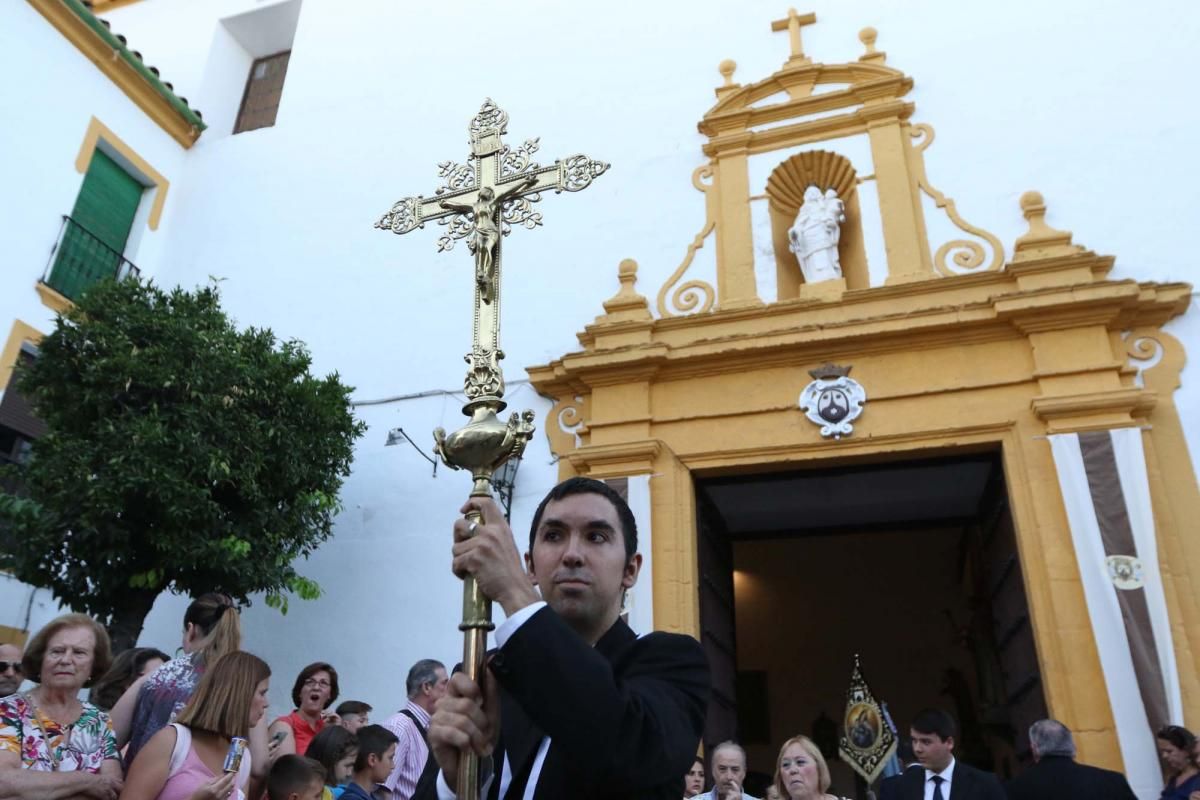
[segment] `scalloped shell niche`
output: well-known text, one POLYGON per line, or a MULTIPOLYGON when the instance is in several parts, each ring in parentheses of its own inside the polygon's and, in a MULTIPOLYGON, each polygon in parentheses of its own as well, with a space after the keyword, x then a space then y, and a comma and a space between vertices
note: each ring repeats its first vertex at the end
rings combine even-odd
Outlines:
POLYGON ((777 271, 778 301, 797 299, 804 279, 795 256, 789 249, 788 231, 794 222, 802 203, 805 190, 812 184, 823 191, 833 188, 845 204, 846 221, 842 224, 839 242, 839 257, 848 290, 869 288, 869 277, 862 233, 862 220, 856 188, 858 183, 855 169, 844 156, 824 150, 812 150, 793 155, 773 170, 767 181, 766 193, 768 198, 777 271))

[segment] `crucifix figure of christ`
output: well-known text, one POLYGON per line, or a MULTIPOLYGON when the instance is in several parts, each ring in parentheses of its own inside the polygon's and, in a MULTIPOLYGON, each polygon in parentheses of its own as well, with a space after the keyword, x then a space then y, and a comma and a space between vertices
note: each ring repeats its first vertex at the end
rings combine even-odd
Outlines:
MULTIPOLYGON (((472 351, 465 356, 469 366, 463 389, 467 399, 462 412, 471 419, 465 427, 448 434, 440 427, 434 431, 435 451, 449 468, 470 470, 473 481, 471 497, 491 497, 491 477, 508 459, 520 456, 533 433, 533 412, 513 413, 505 424, 497 417, 505 408, 500 342, 501 243, 514 225, 536 228, 543 218, 533 208, 544 191, 573 192, 582 190, 608 169, 609 164, 576 154, 544 168, 531 160, 540 145, 535 137, 512 149, 502 141, 509 116, 488 98, 469 125, 471 151, 466 164, 447 161, 437 165, 445 183, 429 198, 418 196, 401 199, 376 223, 376 227, 404 235, 433 219, 447 228, 438 241, 438 251, 451 250, 457 240, 466 238, 475 261, 472 351)), ((464 668, 470 678, 478 682, 485 667, 486 635, 492 629, 490 601, 483 595, 472 576, 464 578, 463 619, 459 626, 464 635, 464 668)), ((462 800, 478 800, 479 759, 466 751, 460 759, 457 784, 462 800)), ((467 516, 477 523, 482 521, 474 512, 467 516)))
POLYGON ((537 180, 536 176, 528 176, 524 180, 510 184, 497 195, 491 187, 485 186, 479 190, 474 203, 458 203, 443 199, 439 204, 444 209, 471 214, 472 231, 469 246, 474 253, 476 264, 476 280, 483 303, 490 304, 495 279, 493 254, 500 241, 502 228, 496 222, 497 212, 507 198, 533 186, 537 180))

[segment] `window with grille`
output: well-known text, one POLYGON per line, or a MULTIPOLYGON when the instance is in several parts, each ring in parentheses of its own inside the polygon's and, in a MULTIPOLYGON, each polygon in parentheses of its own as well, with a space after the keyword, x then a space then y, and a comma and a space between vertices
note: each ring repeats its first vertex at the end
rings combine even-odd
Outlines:
POLYGON ((91 286, 101 280, 122 277, 131 271, 132 265, 124 258, 124 251, 145 187, 112 158, 97 148, 92 155, 71 215, 65 218, 61 235, 50 271, 44 282, 69 300, 76 300, 91 286))
POLYGON ((234 129, 234 134, 275 125, 291 50, 255 60, 251 68, 242 103, 234 129))

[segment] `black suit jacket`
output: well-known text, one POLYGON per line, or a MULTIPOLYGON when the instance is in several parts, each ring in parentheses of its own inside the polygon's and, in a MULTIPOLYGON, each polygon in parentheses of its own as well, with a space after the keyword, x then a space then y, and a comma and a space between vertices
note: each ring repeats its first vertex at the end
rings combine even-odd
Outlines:
POLYGON ((507 797, 521 797, 543 736, 550 736, 551 742, 537 785, 535 800, 602 798, 606 800, 679 799, 684 775, 691 766, 702 733, 710 688, 709 666, 698 642, 688 636, 655 632, 639 638, 619 619, 592 648, 547 606, 529 618, 491 658, 490 667, 501 687, 501 737, 494 759, 494 774, 488 797, 497 800, 502 766, 507 755, 513 775, 507 797))
MULTIPOLYGON (((948 800, 1005 800, 1004 789, 994 774, 976 769, 956 760, 953 773, 948 800)), ((917 767, 911 767, 900 775, 886 779, 881 783, 879 800, 924 800, 925 778, 925 769, 917 767)))
POLYGON ((1044 758, 1007 784, 1006 789, 1009 800, 1057 800, 1076 797, 1091 800, 1135 800, 1135 795, 1123 774, 1117 772, 1079 764, 1069 757, 1051 756, 1044 758))

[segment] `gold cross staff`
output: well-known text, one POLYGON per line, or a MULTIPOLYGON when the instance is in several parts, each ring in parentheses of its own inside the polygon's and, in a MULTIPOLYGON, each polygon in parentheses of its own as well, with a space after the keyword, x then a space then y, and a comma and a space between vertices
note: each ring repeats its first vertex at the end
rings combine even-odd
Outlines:
MULTIPOLYGON (((435 451, 450 468, 470 470, 473 480, 472 497, 491 497, 491 475, 507 460, 521 455, 534 430, 532 410, 512 414, 505 425, 496 416, 505 409, 500 334, 501 242, 515 224, 531 229, 541 225, 542 216, 532 208, 546 190, 574 192, 582 190, 608 169, 609 164, 576 154, 544 168, 531 160, 540 145, 535 137, 512 149, 501 140, 507 129, 508 115, 488 98, 469 125, 471 151, 466 164, 449 161, 438 164, 439 176, 446 180, 430 199, 422 196, 402 198, 374 226, 403 235, 433 220, 447 228, 438 241, 438 251, 451 250, 457 240, 465 238, 475 261, 475 278, 472 351, 465 356, 469 367, 463 387, 468 400, 462 411, 471 419, 466 426, 448 435, 440 426, 434 431, 435 451)), ((469 678, 478 682, 484 668, 487 632, 493 629, 490 601, 480 592, 473 576, 464 577, 463 612, 464 668, 469 678)), ((468 800, 478 799, 479 766, 477 757, 467 751, 460 760, 457 784, 459 797, 468 800)), ((474 512, 467 517, 482 522, 474 512)))

